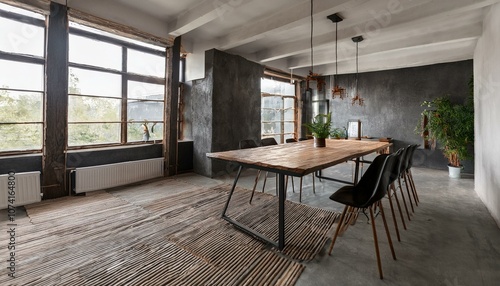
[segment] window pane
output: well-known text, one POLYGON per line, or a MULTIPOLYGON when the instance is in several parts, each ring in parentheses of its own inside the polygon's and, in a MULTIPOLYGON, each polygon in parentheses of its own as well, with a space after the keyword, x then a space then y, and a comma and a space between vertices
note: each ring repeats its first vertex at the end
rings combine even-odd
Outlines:
POLYGON ((2 138, 0 141, 0 151, 30 150, 42 148, 43 128, 43 124, 0 124, 0 138, 2 138))
POLYGON ((264 108, 274 108, 279 109, 283 108, 283 102, 281 97, 264 96, 262 99, 261 107, 264 108))
POLYGON ((42 101, 43 93, 20 92, 4 90, 0 90, 0 122, 42 122, 43 118, 43 110, 42 101))
POLYGON ((44 20, 45 18, 46 17, 41 14, 12 6, 3 4, 4 3, 0 3, 0 9, 7 11, 12 12, 23 15, 38 19, 44 20))
POLYGON ((279 110, 269 109, 263 109, 261 115, 261 120, 262 122, 277 121, 281 121, 281 113, 279 110))
POLYGON ((122 48, 119 46, 104 42, 80 36, 69 34, 69 61, 73 63, 78 63, 107 68, 118 70, 122 70, 122 48))
POLYGON ((284 111, 284 120, 287 121, 293 121, 295 118, 295 110, 291 109, 288 109, 284 111))
POLYGON ((151 121, 163 121, 163 102, 139 101, 133 100, 129 100, 127 107, 127 117, 128 115, 127 121, 138 121, 143 122, 144 120, 151 121))
POLYGON ((13 89, 19 89, 39 91, 44 91, 44 72, 43 65, 19 62, 4 60, 0 60, 0 87, 8 88, 13 89))
MULTIPOLYGON (((136 122, 138 123, 128 123, 128 142, 147 141, 145 135, 144 126, 143 128, 143 123, 136 122)), ((163 140, 163 123, 157 123, 153 126, 154 123, 147 123, 147 129, 149 133, 149 140, 163 140)))
POLYGON ((261 82, 261 92, 266 93, 274 94, 287 95, 295 95, 295 89, 294 85, 268 79, 262 79, 261 82))
POLYGON ((76 68, 69 68, 69 93, 73 94, 96 95, 112 97, 121 97, 121 76, 114 74, 94 71, 76 68))
POLYGON ((284 101, 284 108, 286 109, 291 108, 291 109, 295 108, 295 99, 293 98, 289 98, 287 97, 283 99, 284 101))
POLYGON ((160 100, 164 100, 165 86, 163 85, 147 83, 134 81, 128 81, 128 99, 139 99, 160 100))
POLYGON ((281 124, 280 122, 276 122, 274 123, 262 123, 262 132, 264 136, 270 134, 280 134, 281 132, 281 124))
POLYGON ((44 55, 44 29, 45 28, 4 18, 0 18, 0 50, 12 53, 25 54, 43 57, 44 55))
POLYGON ((127 71, 133 73, 144 75, 153 76, 164 78, 165 76, 165 57, 142 52, 131 49, 128 49, 127 56, 127 71))
POLYGON ((69 122, 99 122, 120 121, 121 107, 121 99, 114 99, 93 97, 81 96, 69 96, 69 103, 68 118, 69 122))
POLYGON ((294 128, 294 123, 292 122, 285 122, 284 125, 284 133, 293 133, 295 131, 294 128))
POLYGON ((68 124, 68 146, 86 145, 95 144, 116 143, 120 142, 120 123, 106 123, 102 124, 68 124))

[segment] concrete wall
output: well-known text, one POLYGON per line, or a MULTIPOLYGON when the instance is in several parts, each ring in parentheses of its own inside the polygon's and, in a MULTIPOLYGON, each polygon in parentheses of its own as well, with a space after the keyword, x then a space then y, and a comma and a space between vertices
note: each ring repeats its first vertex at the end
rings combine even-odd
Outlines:
POLYGON ((500 14, 500 4, 496 4, 487 12, 483 23, 483 33, 477 44, 474 56, 475 114, 475 190, 486 206, 500 227, 500 150, 499 146, 500 138, 500 130, 499 126, 500 120, 500 14))
MULTIPOLYGON (((330 101, 330 110, 332 114, 332 120, 335 127, 347 126, 348 119, 359 119, 362 123, 362 135, 374 137, 392 137, 395 141, 395 149, 411 144, 419 143, 423 146, 423 139, 414 132, 423 109, 420 104, 425 100, 430 100, 448 94, 454 102, 463 103, 468 94, 468 83, 473 72, 473 65, 472 60, 384 71, 364 73, 359 74, 358 82, 360 95, 365 99, 364 106, 352 105, 350 99, 341 100, 337 98, 330 101)), ((447 161, 440 150, 417 149, 414 156, 414 165, 439 169, 447 169, 447 161)), ((339 76, 339 83, 353 93, 355 89, 355 74, 339 76)), ((464 161, 464 172, 473 173, 474 166, 473 162, 464 161)))
POLYGON ((194 172, 207 176, 217 176, 222 172, 233 171, 225 162, 216 161, 206 158, 206 153, 229 150, 238 149, 240 140, 247 139, 259 140, 261 132, 260 89, 260 83, 263 72, 263 66, 247 60, 242 57, 232 55, 213 49, 206 52, 205 57, 205 78, 193 82, 191 90, 191 107, 192 130, 194 145, 194 172))

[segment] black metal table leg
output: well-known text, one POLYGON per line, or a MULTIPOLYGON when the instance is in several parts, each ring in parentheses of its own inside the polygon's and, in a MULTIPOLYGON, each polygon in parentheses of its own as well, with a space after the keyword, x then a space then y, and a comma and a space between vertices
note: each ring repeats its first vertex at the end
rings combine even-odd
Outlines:
POLYGON ((279 230, 278 249, 282 251, 285 245, 285 207, 286 191, 284 187, 285 181, 285 175, 280 173, 278 174, 279 184, 279 220, 278 224, 279 230))
POLYGON ((222 213, 222 217, 224 218, 229 205, 230 201, 235 189, 237 182, 238 181, 243 167, 240 164, 237 175, 233 183, 233 184, 232 188, 230 192, 224 208, 222 213))

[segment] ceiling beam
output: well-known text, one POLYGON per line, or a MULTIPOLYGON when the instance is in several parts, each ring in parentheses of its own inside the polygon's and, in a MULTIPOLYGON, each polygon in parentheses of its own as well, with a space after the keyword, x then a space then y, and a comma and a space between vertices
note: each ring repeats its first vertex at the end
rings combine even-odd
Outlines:
POLYGON ((249 5, 253 0, 240 1, 230 0, 205 0, 184 12, 174 19, 168 22, 168 35, 177 36, 185 34, 217 19, 223 19, 225 14, 235 9, 245 9, 245 6, 249 5))
MULTIPOLYGON (((306 23, 310 18, 310 1, 305 1, 302 3, 294 6, 286 7, 275 13, 264 17, 236 29, 227 35, 219 39, 219 49, 225 50, 234 48, 256 40, 265 37, 266 34, 287 30, 298 25, 306 23)), ((315 0, 313 9, 314 13, 314 17, 325 17, 333 13, 346 10, 360 5, 369 1, 367 0, 315 0)))
MULTIPOLYGON (((413 5, 410 9, 404 10, 392 15, 384 22, 373 17, 357 23, 346 28, 339 29, 339 40, 348 39, 357 35, 362 34, 368 39, 373 38, 385 30, 395 27, 408 28, 420 23, 423 25, 430 22, 437 23, 439 29, 439 21, 446 17, 455 16, 479 9, 500 1, 500 0, 482 0, 478 1, 462 0, 457 0, 453 1, 431 1, 417 6, 413 5), (373 30, 373 27, 378 27, 378 29, 373 30)), ((262 63, 290 56, 308 52, 310 48, 310 42, 300 39, 295 41, 257 52, 257 60, 262 63)), ((315 48, 320 48, 325 45, 331 45, 335 40, 334 33, 327 33, 314 37, 314 44, 315 48)), ((342 23, 350 21, 345 19, 342 23)), ((406 0, 402 2, 407 2, 411 0, 406 0)))

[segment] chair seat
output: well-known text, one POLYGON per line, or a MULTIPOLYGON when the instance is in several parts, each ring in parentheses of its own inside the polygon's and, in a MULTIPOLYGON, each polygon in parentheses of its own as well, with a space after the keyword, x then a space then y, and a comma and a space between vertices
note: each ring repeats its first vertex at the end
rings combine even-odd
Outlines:
POLYGON ((367 202, 369 202, 371 193, 365 192, 355 191, 355 186, 344 186, 331 195, 330 198, 332 200, 342 204, 358 208, 364 208, 368 207, 367 202))

